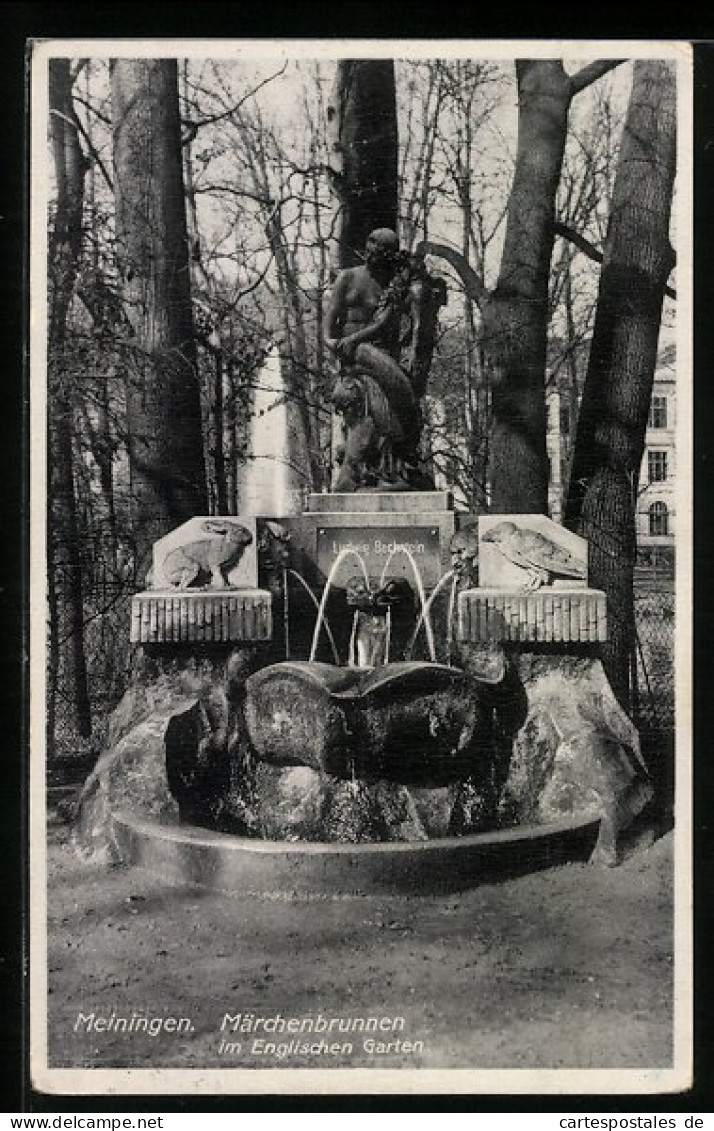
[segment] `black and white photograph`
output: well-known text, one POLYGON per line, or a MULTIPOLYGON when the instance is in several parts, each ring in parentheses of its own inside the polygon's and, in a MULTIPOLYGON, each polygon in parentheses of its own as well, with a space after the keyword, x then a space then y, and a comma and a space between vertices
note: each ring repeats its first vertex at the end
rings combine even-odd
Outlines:
POLYGON ((30 481, 31 695, 30 745, 31 1065, 33 1087, 52 1094, 673 1093, 692 1084, 691 761, 692 472, 691 179, 692 50, 686 42, 408 40, 46 40, 31 47, 30 481))

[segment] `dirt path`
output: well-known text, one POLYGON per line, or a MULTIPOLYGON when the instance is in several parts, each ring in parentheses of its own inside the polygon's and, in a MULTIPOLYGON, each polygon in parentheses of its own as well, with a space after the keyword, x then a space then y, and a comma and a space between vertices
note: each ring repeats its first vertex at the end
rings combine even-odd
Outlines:
MULTIPOLYGON (((142 871, 103 867, 80 860, 69 845, 66 827, 49 830, 49 956, 50 1066, 220 1067, 601 1068, 668 1067, 672 1058, 672 835, 611 870, 573 864, 449 897, 320 899, 244 898, 170 886, 142 871), (366 1033, 331 1033, 328 1042, 353 1045, 336 1054, 289 1052, 284 1059, 253 1050, 254 1037, 220 1031, 223 1015, 252 1012, 261 1017, 403 1018, 403 1028, 368 1034, 385 1045, 399 1039, 417 1047, 368 1052, 362 1047, 366 1033), (94 1012, 97 1017, 142 1015, 190 1019, 190 1032, 92 1032, 76 1018, 94 1012), (220 1052, 222 1037, 235 1047, 220 1052)), ((278 1043, 297 1039, 285 1034, 267 1038, 278 1043)))

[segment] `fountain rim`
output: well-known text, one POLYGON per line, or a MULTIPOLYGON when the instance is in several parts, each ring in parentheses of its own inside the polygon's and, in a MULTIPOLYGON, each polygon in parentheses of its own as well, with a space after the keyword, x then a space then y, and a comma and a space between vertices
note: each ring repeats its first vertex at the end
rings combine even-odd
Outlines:
POLYGON ((241 896, 300 898, 376 898, 437 896, 469 891, 483 884, 534 873, 550 866, 588 860, 596 846, 600 817, 582 816, 542 825, 531 825, 485 833, 412 842, 330 843, 299 841, 265 841, 184 825, 173 825, 116 811, 112 816, 113 849, 123 863, 139 867, 170 885, 241 896))
POLYGON ((242 853, 251 852, 259 855, 286 854, 347 856, 425 854, 431 851, 457 850, 478 846, 485 847, 531 841, 570 833, 587 832, 600 824, 601 816, 581 815, 541 824, 522 825, 480 833, 433 838, 423 841, 335 842, 262 840, 187 824, 174 824, 145 816, 138 817, 123 810, 112 811, 112 822, 141 834, 153 834, 167 840, 204 847, 224 848, 242 853))

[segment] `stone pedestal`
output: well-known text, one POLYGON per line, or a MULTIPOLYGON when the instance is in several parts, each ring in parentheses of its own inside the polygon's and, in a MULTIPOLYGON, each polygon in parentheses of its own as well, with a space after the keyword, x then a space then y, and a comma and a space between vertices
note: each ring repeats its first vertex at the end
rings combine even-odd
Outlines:
POLYGON ((459 597, 457 637, 463 643, 485 643, 493 641, 504 641, 542 643, 598 643, 607 640, 606 600, 604 592, 586 588, 563 588, 552 586, 527 594, 510 589, 480 588, 466 590, 459 597))
POLYGON ((597 644, 607 640, 607 612, 605 592, 588 587, 588 548, 585 540, 540 514, 480 516, 471 529, 478 532, 474 560, 479 584, 461 589, 458 600, 457 639, 466 645, 510 642, 524 644, 597 644))
POLYGON ((267 641, 272 639, 271 594, 266 590, 253 589, 238 591, 199 591, 191 590, 163 592, 147 591, 135 595, 132 600, 131 642, 146 644, 181 643, 185 642, 216 643, 267 641))

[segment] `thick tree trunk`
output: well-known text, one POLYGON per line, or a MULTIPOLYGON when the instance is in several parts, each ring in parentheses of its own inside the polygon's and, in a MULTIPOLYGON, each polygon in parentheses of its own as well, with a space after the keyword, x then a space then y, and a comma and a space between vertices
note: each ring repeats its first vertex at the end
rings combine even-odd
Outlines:
POLYGON ((497 287, 483 304, 485 346, 492 377, 493 430, 491 448, 492 509, 498 513, 547 512, 548 492, 548 464, 546 446, 545 370, 548 317, 548 280, 554 237, 555 199, 562 165, 572 85, 559 60, 523 61, 517 63, 519 98, 518 144, 514 179, 509 201, 505 241, 497 287))
POLYGON ((91 715, 84 638, 84 596, 73 454, 73 402, 64 365, 67 318, 81 259, 84 180, 87 165, 78 140, 77 121, 72 101, 72 82, 69 58, 50 61, 49 79, 50 129, 57 187, 56 211, 50 237, 49 367, 50 417, 48 430, 50 467, 48 471, 51 505, 51 528, 49 533, 48 566, 53 573, 49 595, 55 606, 51 614, 50 675, 56 678, 60 667, 59 653, 63 636, 67 642, 66 662, 72 698, 74 726, 82 738, 91 736, 91 715))
POLYGON ((79 141, 77 120, 72 100, 72 82, 69 59, 56 59, 50 62, 49 75, 50 132, 57 188, 57 200, 53 225, 50 234, 50 275, 49 334, 50 346, 56 349, 64 347, 68 309, 74 292, 82 251, 82 234, 84 183, 87 166, 79 141))
POLYGON ((607 593, 609 630, 605 661, 612 686, 624 706, 628 697, 628 665, 634 642, 633 582, 636 494, 655 369, 663 296, 673 257, 668 237, 675 167, 676 91, 673 64, 640 60, 634 64, 633 87, 622 140, 604 256, 588 371, 580 412, 565 521, 590 541, 590 582, 607 593))
POLYGON ((548 473, 545 388, 549 295, 549 274, 554 238, 555 204, 565 145, 568 113, 572 97, 617 65, 619 60, 599 60, 588 64, 575 74, 568 77, 560 60, 523 60, 516 63, 519 95, 518 141, 514 179, 508 203, 506 231, 498 282, 491 294, 485 290, 484 283, 462 254, 444 244, 424 240, 420 250, 445 258, 459 274, 467 294, 481 308, 483 324, 483 356, 492 392, 491 403, 492 432, 490 452, 491 510, 504 513, 548 513, 548 473))
POLYGON ((190 297, 189 262, 182 166, 176 61, 163 59, 120 59, 112 64, 117 244, 127 314, 135 339, 127 377, 127 411, 133 495, 137 568, 145 571, 154 540, 195 514, 205 513, 208 507, 202 436, 200 394, 190 297))
POLYGON ((340 60, 328 112, 331 146, 330 162, 333 188, 339 200, 338 227, 338 262, 333 265, 340 269, 360 264, 367 237, 372 230, 382 227, 398 230, 398 141, 394 62, 390 60, 340 60))
POLYGON ((59 640, 59 613, 57 587, 57 569, 53 545, 51 536, 48 541, 47 584, 48 632, 48 649, 46 669, 47 691, 45 708, 46 712, 46 733, 51 752, 55 731, 57 712, 60 649, 59 640))
MULTIPOLYGON (((329 283, 329 259, 326 241, 320 239, 318 245, 318 273, 315 302, 314 347, 314 369, 310 383, 310 426, 311 448, 317 452, 317 460, 313 460, 313 491, 319 491, 330 486, 329 468, 325 461, 325 453, 329 450, 330 438, 326 426, 326 418, 322 411, 325 404, 324 374, 326 369, 325 326, 325 301, 329 283)), ((321 217, 319 184, 316 177, 313 181, 313 191, 314 219, 316 230, 320 232, 321 217)))

